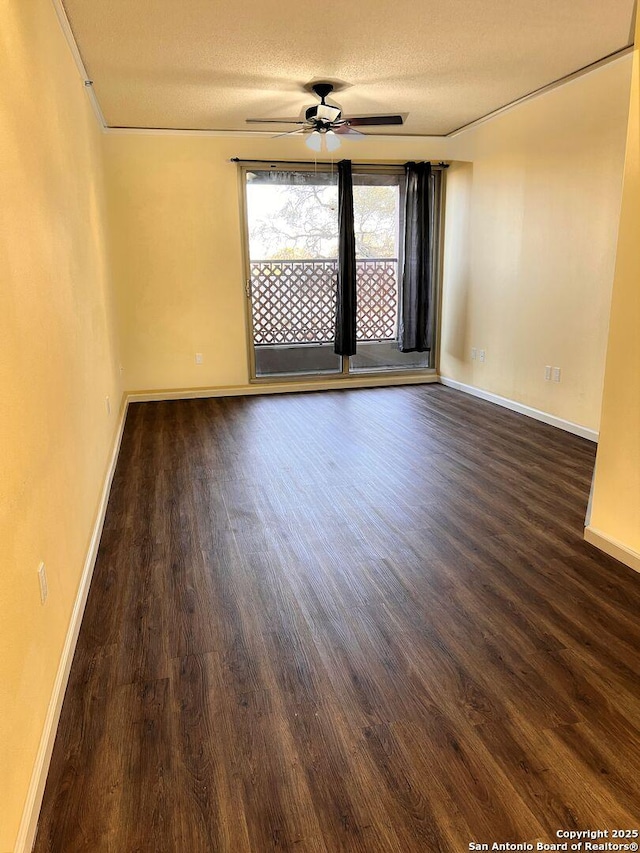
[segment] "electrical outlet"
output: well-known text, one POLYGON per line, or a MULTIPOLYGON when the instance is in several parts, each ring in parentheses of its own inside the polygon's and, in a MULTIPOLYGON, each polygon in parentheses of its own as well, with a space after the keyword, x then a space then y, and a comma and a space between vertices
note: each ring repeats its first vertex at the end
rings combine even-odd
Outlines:
POLYGON ((40 591, 41 604, 44 605, 47 599, 48 593, 48 588, 45 564, 41 562, 38 569, 38 577, 39 581, 40 591))
POLYGON ((548 366, 545 366, 545 379, 546 381, 550 381, 552 377, 552 368, 550 365, 546 365, 548 366))
POLYGON ((471 358, 472 360, 476 360, 477 356, 477 349, 474 347, 472 347, 471 350, 471 358))
POLYGON ((196 353, 195 356, 195 363, 199 365, 203 364, 203 354, 201 353, 196 353))
POLYGON ((479 352, 479 358, 480 362, 485 362, 486 358, 486 353, 484 349, 481 349, 479 352))
POLYGON ((110 400, 109 396, 106 396, 105 401, 106 399, 106 407, 107 415, 111 415, 111 407, 110 400))
POLYGON ((559 367, 553 367, 552 374, 552 380, 555 382, 560 382, 561 380, 561 368, 559 367))

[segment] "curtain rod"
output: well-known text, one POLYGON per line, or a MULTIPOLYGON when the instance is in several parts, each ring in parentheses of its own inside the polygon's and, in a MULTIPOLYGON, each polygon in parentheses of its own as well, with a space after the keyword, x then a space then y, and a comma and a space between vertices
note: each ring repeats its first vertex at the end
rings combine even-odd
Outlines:
MULTIPOLYGON (((298 160, 280 160, 276 159, 272 160, 248 159, 234 157, 228 162, 239 163, 268 164, 274 166, 278 164, 285 165, 317 165, 315 166, 325 165, 329 166, 337 161, 320 161, 298 160)), ((354 166, 378 167, 385 168, 392 166, 402 168, 403 163, 366 163, 354 162, 354 166)), ((449 164, 442 161, 435 163, 431 163, 432 167, 443 169, 449 168, 449 164)))

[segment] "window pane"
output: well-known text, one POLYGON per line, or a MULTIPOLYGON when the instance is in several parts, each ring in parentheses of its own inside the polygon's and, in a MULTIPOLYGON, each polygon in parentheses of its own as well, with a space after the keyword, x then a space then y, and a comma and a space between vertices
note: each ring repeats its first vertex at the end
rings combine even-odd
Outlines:
POLYGON ((330 173, 268 170, 247 173, 247 210, 251 283, 253 332, 257 376, 282 374, 340 372, 342 360, 332 352, 335 328, 338 225, 337 177, 330 173))
POLYGON ((357 354, 350 359, 350 371, 355 373, 374 372, 389 370, 409 370, 425 368, 429 367, 429 353, 404 353, 399 350, 397 340, 393 341, 358 343, 357 354))
POLYGON ((404 207, 404 174, 360 174, 354 175, 354 222, 356 234, 357 282, 357 354, 350 358, 350 372, 357 373, 420 369, 430 367, 430 353, 401 353, 398 344, 399 288, 402 271, 402 242, 404 207))

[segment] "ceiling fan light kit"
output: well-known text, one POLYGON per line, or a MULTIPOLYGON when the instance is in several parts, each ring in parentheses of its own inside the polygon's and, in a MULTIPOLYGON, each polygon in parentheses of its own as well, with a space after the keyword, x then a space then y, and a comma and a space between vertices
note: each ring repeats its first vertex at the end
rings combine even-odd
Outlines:
POLYGON ((331 153, 340 147, 340 138, 331 130, 313 131, 306 137, 305 144, 312 150, 318 153, 326 151, 331 153))
POLYGON ((343 118, 340 108, 326 103, 326 98, 333 90, 333 84, 326 82, 313 84, 312 90, 320 99, 320 104, 308 107, 305 112, 305 119, 247 119, 247 123, 261 123, 294 124, 300 126, 296 129, 279 135, 308 134, 305 144, 312 150, 316 152, 326 151, 331 152, 340 147, 340 139, 338 135, 366 136, 359 131, 352 129, 356 126, 397 125, 404 124, 402 115, 370 116, 343 118))

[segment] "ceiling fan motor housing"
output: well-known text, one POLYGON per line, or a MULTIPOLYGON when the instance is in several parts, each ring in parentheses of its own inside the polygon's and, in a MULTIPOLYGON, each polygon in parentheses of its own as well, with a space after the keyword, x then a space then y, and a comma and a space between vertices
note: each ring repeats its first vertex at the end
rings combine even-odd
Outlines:
POLYGON ((314 92, 321 100, 320 104, 309 107, 305 112, 305 119, 310 122, 314 122, 320 131, 330 129, 330 125, 340 119, 341 111, 338 107, 325 104, 325 98, 331 93, 334 87, 331 83, 321 83, 314 84, 312 88, 314 92))
POLYGON ((328 125, 340 119, 341 111, 339 108, 325 104, 310 106, 305 112, 305 120, 328 125))

